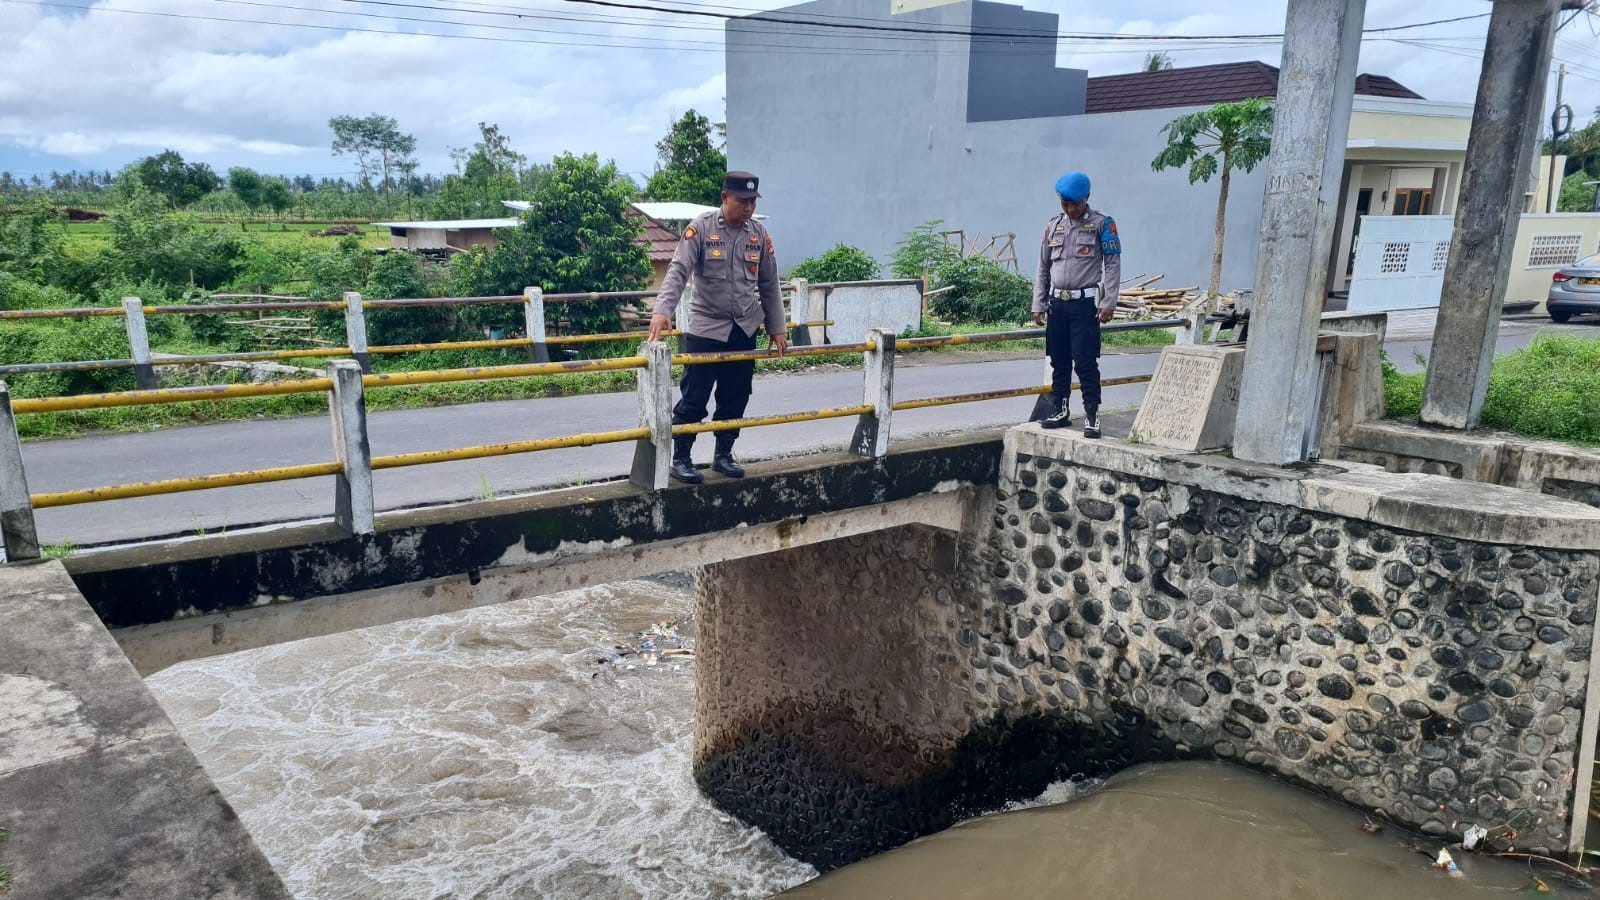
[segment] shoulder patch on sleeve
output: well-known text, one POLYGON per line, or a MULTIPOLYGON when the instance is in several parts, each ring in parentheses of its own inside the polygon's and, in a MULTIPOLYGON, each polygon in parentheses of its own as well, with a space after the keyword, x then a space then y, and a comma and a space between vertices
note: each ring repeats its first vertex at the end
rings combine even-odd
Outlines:
POLYGON ((1101 252, 1105 255, 1119 255, 1121 251, 1120 240, 1114 220, 1111 216, 1105 216, 1101 226, 1100 235, 1101 252))
POLYGON ((768 233, 765 245, 767 254, 771 255, 775 253, 774 246, 771 236, 768 233))
POLYGON ((697 231, 693 225, 689 225, 685 230, 683 234, 684 239, 692 239, 697 233, 697 231))

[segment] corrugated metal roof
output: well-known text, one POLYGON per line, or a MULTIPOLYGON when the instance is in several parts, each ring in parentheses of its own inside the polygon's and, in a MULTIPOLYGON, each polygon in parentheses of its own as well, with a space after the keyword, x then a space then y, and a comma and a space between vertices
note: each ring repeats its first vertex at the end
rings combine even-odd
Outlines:
MULTIPOLYGON (((1279 73, 1278 67, 1257 61, 1248 61, 1088 78, 1085 113, 1101 113, 1145 109, 1208 105, 1276 95, 1279 73)), ((1422 97, 1387 76, 1362 74, 1356 78, 1356 95, 1418 99, 1422 97)))
POLYGON ((416 229, 430 229, 451 230, 514 227, 520 223, 519 218, 486 218, 480 219, 398 222, 377 222, 372 224, 382 227, 416 229))

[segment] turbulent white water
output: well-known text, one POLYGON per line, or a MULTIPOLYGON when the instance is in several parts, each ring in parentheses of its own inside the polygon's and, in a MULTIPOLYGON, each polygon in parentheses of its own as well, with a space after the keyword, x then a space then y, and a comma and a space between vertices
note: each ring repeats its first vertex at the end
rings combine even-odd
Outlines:
POLYGON ((784 855, 765 836, 718 811, 696 791, 689 768, 693 737, 693 672, 690 663, 597 663, 597 656, 657 621, 687 619, 694 605, 689 591, 652 581, 624 583, 342 634, 174 666, 147 681, 291 890, 303 900, 358 898, 665 898, 764 897, 814 877, 815 870, 784 855))

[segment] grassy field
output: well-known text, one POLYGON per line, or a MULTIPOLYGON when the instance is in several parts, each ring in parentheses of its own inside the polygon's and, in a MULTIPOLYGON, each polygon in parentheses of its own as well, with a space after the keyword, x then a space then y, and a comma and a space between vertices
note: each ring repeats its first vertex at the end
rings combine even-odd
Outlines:
MULTIPOLYGON (((271 246, 306 246, 310 247, 331 246, 339 238, 310 235, 311 231, 321 231, 337 223, 271 223, 253 222, 244 224, 236 223, 211 223, 217 226, 240 231, 271 246)), ((111 236, 110 226, 102 221, 68 223, 65 228, 69 245, 92 246, 109 241, 111 236)), ((389 246, 389 229, 360 224, 362 246, 369 249, 389 246)))

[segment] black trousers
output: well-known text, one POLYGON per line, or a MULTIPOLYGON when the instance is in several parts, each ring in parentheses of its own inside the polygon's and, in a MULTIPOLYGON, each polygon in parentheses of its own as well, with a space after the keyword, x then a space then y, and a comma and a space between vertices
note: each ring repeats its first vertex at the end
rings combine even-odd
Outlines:
POLYGON ((1046 350, 1052 366, 1052 391, 1054 398, 1064 403, 1069 396, 1075 368, 1085 410, 1097 410, 1101 402, 1100 372, 1097 360, 1101 352, 1101 336, 1095 301, 1091 299, 1061 300, 1052 298, 1046 325, 1046 350))
MULTIPOLYGON (((698 423, 704 420, 714 390, 715 410, 713 421, 743 418, 752 389, 754 360, 686 366, 680 386, 680 399, 673 409, 672 424, 698 423)), ((734 326, 726 342, 691 334, 684 334, 684 352, 692 354, 756 349, 757 344, 755 334, 746 335, 738 326, 734 326)), ((674 458, 688 459, 697 434, 674 438, 674 458)), ((739 431, 715 432, 716 453, 730 453, 739 431)))

